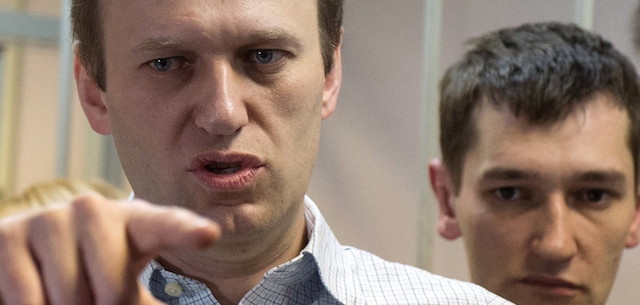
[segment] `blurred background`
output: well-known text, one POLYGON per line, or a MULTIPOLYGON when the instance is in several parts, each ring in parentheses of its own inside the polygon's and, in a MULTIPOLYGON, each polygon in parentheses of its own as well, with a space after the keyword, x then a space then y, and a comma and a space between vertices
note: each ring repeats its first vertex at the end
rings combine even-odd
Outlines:
MULTIPOLYGON (((575 22, 608 38, 638 66, 640 59, 632 44, 631 19, 638 2, 632 0, 346 0, 345 8, 343 56, 343 84, 337 111, 324 123, 319 157, 308 193, 320 207, 341 242, 371 251, 386 259, 414 265, 449 277, 469 279, 462 241, 450 242, 441 239, 435 230, 437 208, 428 184, 427 161, 439 153, 437 134, 437 84, 445 69, 462 56, 468 39, 502 27, 537 21, 575 22)), ((128 189, 111 138, 97 135, 90 128, 77 102, 72 74, 70 29, 68 23, 69 0, 0 0, 0 194, 8 196, 19 192, 31 184, 59 177, 86 179, 99 178, 128 189)), ((640 296, 640 249, 626 250, 608 304, 637 304, 640 296)))

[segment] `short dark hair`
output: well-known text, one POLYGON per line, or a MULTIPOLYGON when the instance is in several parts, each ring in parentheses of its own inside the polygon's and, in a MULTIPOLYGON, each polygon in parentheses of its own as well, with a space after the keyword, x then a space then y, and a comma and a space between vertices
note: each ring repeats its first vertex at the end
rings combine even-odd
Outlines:
POLYGON ((472 40, 473 48, 467 52, 463 58, 448 69, 440 84, 440 140, 444 165, 449 169, 456 194, 460 189, 465 157, 468 151, 476 145, 477 137, 476 124, 473 113, 484 98, 496 105, 505 105, 517 116, 525 119, 532 124, 550 124, 566 118, 573 110, 589 101, 589 97, 598 92, 611 93, 617 106, 627 111, 631 121, 628 142, 633 158, 636 187, 638 180, 638 163, 640 139, 640 92, 637 75, 632 63, 608 41, 575 25, 550 22, 523 25, 515 28, 502 29, 472 40))
MULTIPOLYGON (((74 39, 79 42, 78 51, 80 59, 89 74, 102 90, 106 90, 106 68, 104 56, 104 48, 103 9, 100 0, 73 0, 71 11, 71 15, 74 39)), ((333 52, 340 43, 343 13, 343 4, 344 0, 317 0, 318 8, 318 19, 320 40, 325 74, 331 71, 334 61, 333 52)))

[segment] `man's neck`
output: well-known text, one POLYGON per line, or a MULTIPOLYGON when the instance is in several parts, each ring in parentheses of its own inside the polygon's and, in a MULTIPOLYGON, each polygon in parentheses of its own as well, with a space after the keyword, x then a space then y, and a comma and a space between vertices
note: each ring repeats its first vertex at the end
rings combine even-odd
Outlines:
POLYGON ((229 243, 221 242, 205 252, 185 252, 181 250, 175 253, 167 253, 157 260, 166 270, 198 280, 207 286, 222 305, 231 304, 236 304, 254 287, 259 284, 265 273, 274 267, 289 261, 299 255, 301 250, 306 246, 308 239, 304 213, 304 208, 295 219, 295 222, 285 229, 284 234, 267 231, 267 236, 260 236, 241 243, 229 243))

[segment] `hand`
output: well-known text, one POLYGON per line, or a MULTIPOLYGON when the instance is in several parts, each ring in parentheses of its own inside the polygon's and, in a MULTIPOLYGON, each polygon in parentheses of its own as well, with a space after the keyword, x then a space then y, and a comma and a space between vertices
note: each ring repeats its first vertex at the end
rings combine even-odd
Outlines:
POLYGON ((138 277, 148 262, 156 257, 162 251, 187 247, 196 249, 210 247, 220 237, 220 229, 216 224, 182 208, 156 206, 137 199, 129 202, 111 201, 97 195, 89 195, 78 198, 69 204, 19 214, 0 219, 0 294, 5 304, 43 304, 58 305, 87 304, 161 304, 138 282, 138 277))

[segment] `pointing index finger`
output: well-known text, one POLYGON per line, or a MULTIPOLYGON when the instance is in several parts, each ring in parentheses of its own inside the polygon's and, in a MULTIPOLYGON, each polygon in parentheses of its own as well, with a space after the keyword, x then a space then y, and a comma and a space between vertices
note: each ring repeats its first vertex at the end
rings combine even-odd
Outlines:
POLYGON ((182 208, 176 207, 164 207, 156 206, 140 200, 136 200, 123 204, 133 204, 127 224, 127 231, 132 243, 141 254, 149 254, 154 255, 164 249, 188 247, 195 249, 202 249, 212 245, 221 236, 221 231, 218 225, 209 219, 182 208))

